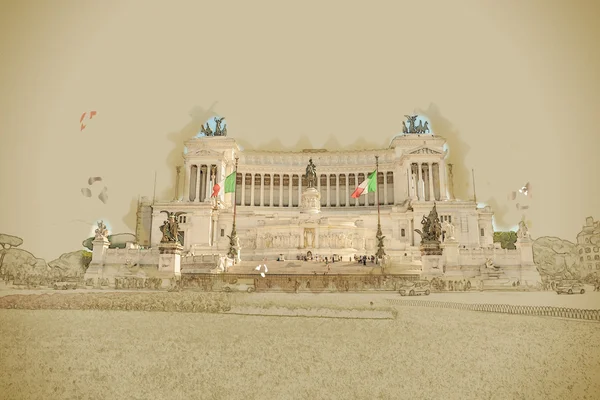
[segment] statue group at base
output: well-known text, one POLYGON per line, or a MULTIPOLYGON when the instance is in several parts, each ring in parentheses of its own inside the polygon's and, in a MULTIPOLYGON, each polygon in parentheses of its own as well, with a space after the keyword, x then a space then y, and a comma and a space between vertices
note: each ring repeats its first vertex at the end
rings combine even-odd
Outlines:
POLYGON ((179 235, 178 219, 180 215, 185 214, 184 212, 173 212, 161 211, 161 213, 167 214, 167 218, 164 222, 162 226, 159 228, 163 236, 162 235, 161 243, 181 243, 179 235))
POLYGON ((430 242, 438 242, 442 234, 442 227, 437 212, 435 202, 433 208, 428 216, 423 216, 421 223, 422 225, 422 230, 416 229, 415 230, 421 237, 421 243, 430 242))

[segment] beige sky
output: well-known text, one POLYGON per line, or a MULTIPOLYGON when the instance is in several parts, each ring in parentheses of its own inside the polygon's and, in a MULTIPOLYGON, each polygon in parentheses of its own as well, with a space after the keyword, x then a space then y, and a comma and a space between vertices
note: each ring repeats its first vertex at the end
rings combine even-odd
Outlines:
POLYGON ((600 218, 600 172, 597 115, 600 104, 599 3, 594 1, 304 1, 300 2, 254 1, 5 1, 0 2, 0 232, 23 237, 23 247, 48 260, 78 248, 91 231, 94 220, 104 218, 114 232, 134 232, 132 201, 140 195, 152 196, 154 171, 158 171, 158 196, 170 199, 183 139, 194 135, 202 121, 192 121, 190 110, 211 107, 228 120, 228 134, 249 148, 338 147, 387 147, 391 138, 401 130, 402 115, 421 110, 431 118, 433 131, 449 139, 458 196, 468 198, 472 193, 470 169, 475 168, 478 201, 495 206, 499 228, 514 227, 522 215, 506 195, 529 181, 533 188, 528 215, 533 236, 553 235, 574 241, 587 215, 600 218), (109 204, 80 195, 89 176, 103 176, 109 189, 109 204), (79 115, 94 108, 99 113, 82 133, 79 129, 79 115))

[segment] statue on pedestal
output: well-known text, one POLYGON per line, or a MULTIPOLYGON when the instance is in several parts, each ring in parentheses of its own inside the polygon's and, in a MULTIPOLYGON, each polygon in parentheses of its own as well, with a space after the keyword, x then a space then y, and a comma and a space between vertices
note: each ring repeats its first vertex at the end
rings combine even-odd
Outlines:
POLYGON ((415 230, 421 237, 421 242, 439 242, 440 237, 442 233, 442 229, 437 212, 435 203, 432 210, 429 214, 429 216, 423 216, 422 222, 422 231, 416 228, 415 230))
POLYGON ((313 162, 311 157, 306 168, 306 176, 308 188, 310 188, 315 187, 315 186, 317 182, 316 167, 313 162))
POLYGON ((97 223, 98 228, 95 231, 95 238, 96 240, 101 239, 108 239, 108 231, 106 226, 103 222, 102 220, 97 223))
POLYGON ((454 240, 454 225, 446 221, 442 224, 442 229, 444 233, 444 241, 450 240, 454 240))
POLYGON ((520 220, 518 227, 517 236, 520 239, 530 239, 531 237, 526 224, 524 220, 520 220))
POLYGON ((173 212, 161 211, 161 213, 167 213, 167 220, 164 221, 163 225, 159 228, 163 235, 160 243, 180 243, 179 231, 178 226, 178 219, 180 215, 185 214, 184 212, 173 212))

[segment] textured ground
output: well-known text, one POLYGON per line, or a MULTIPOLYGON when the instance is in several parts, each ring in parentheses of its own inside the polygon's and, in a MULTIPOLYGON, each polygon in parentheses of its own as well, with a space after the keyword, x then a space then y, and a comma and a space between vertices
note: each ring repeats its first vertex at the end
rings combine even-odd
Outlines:
MULTIPOLYGON (((393 399, 407 397, 421 399, 600 399, 600 324, 557 319, 427 308, 399 307, 397 320, 350 320, 155 312, 44 310, 0 310, 0 397, 4 399, 283 399, 393 399)), ((332 301, 361 306, 375 298, 349 294, 325 295, 241 294, 232 297, 234 304, 291 304, 329 305, 332 301)))

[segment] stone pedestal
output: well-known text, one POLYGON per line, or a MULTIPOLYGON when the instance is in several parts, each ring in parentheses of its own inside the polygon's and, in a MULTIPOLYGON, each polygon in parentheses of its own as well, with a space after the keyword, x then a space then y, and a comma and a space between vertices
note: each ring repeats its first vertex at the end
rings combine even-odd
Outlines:
POLYGON ((102 276, 104 261, 105 256, 110 244, 109 240, 105 236, 100 238, 96 238, 93 243, 92 259, 88 267, 84 276, 84 279, 94 279, 101 278, 102 276))
POLYGON ((515 244, 516 248, 520 250, 521 266, 530 265, 534 265, 533 255, 533 251, 532 247, 534 242, 529 238, 518 238, 515 244))
POLYGON ((160 251, 159 260, 158 271, 162 273, 168 273, 177 276, 181 276, 181 255, 183 248, 179 243, 161 243, 159 247, 159 253, 160 251))
POLYGON ((429 255, 437 255, 441 256, 443 253, 443 251, 440 245, 440 241, 426 241, 422 242, 420 247, 421 253, 422 256, 429 255))
POLYGON ((315 214, 320 213, 320 194, 318 190, 313 187, 309 187, 302 192, 302 196, 300 204, 300 210, 302 213, 315 214))
POLYGON ((108 239, 104 237, 98 238, 93 241, 93 251, 91 264, 103 264, 104 258, 106 251, 109 247, 110 243, 108 239))
POLYGON ((447 239, 441 246, 443 251, 445 262, 446 267, 455 267, 459 265, 459 245, 458 241, 451 239, 447 239))
POLYGON ((443 251, 440 245, 440 241, 422 241, 420 248, 421 252, 422 270, 422 275, 429 276, 442 275, 444 271, 444 262, 443 251))
POLYGON ((444 260, 442 255, 424 255, 421 257, 422 261, 422 275, 427 276, 436 276, 443 275, 443 264, 444 260))
POLYGON ((533 241, 528 236, 523 238, 519 238, 515 244, 520 253, 521 264, 519 276, 521 283, 527 285, 534 286, 541 284, 542 280, 533 259, 533 241))

